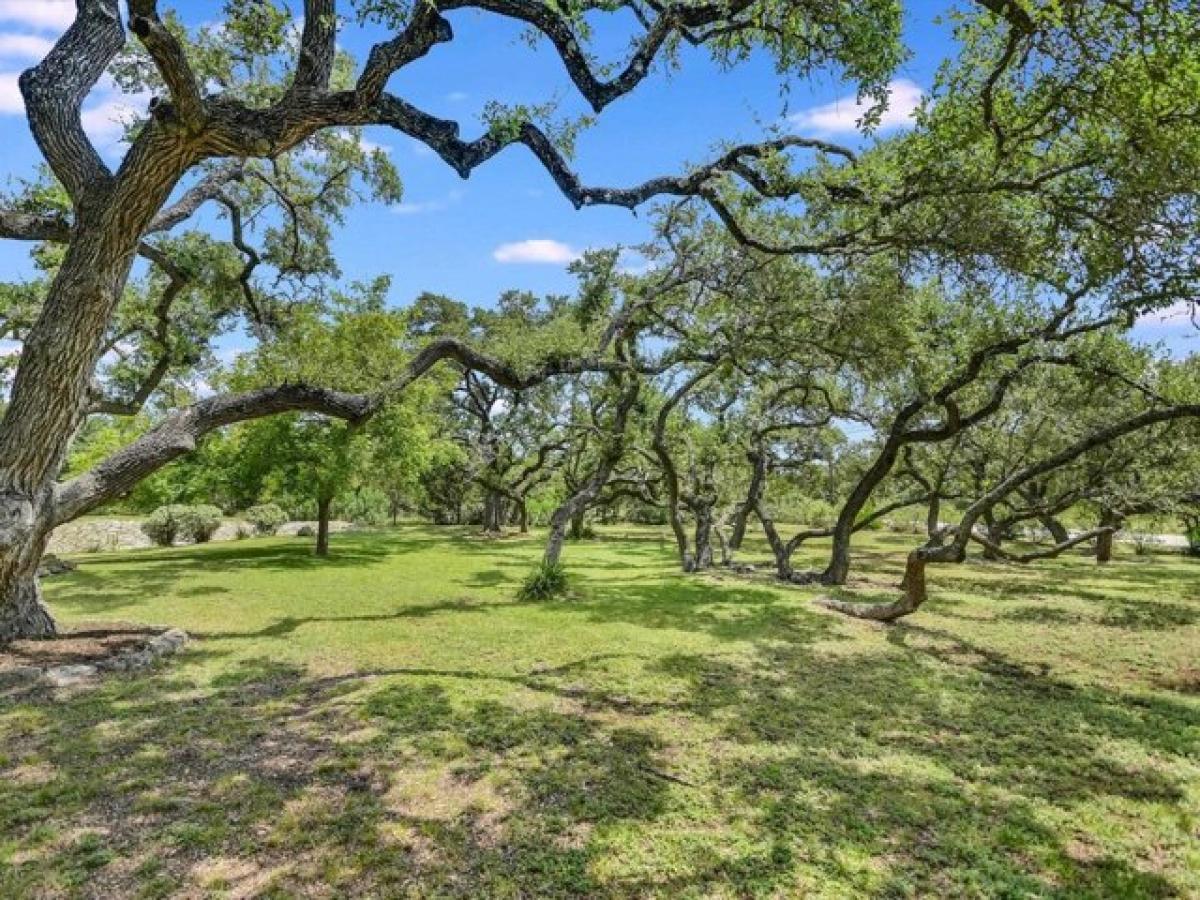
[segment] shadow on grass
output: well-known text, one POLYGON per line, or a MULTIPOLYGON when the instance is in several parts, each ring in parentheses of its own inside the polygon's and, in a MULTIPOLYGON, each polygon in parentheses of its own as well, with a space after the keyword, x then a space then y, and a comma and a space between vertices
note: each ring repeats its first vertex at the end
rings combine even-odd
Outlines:
POLYGON ((183 885, 285 894, 315 888, 342 895, 502 896, 791 895, 816 887, 841 895, 1174 896, 1181 892, 1170 876, 1087 840, 1087 832, 1069 828, 1080 802, 1106 797, 1185 814, 1185 786, 1167 765, 1139 765, 1104 755, 1103 741, 1123 741, 1162 761, 1187 757, 1200 716, 1196 707, 1154 698, 1136 703, 1105 691, 1062 684, 941 631, 904 626, 892 630, 886 651, 843 656, 814 653, 815 628, 801 637, 776 623, 776 637, 743 656, 677 653, 654 657, 604 653, 522 674, 404 668, 323 678, 264 659, 238 662, 207 685, 192 684, 182 672, 117 678, 91 693, 54 700, 42 695, 0 703, 0 834, 0 896, 99 891, 114 896, 165 894, 183 885), (619 696, 605 683, 606 666, 640 664, 646 677, 673 686, 668 699, 619 696), (515 689, 502 700, 463 687, 490 682, 515 689), (720 738, 692 743, 692 727, 720 738))
MULTIPOLYGON (((596 653, 559 666, 498 673, 487 668, 397 668, 325 678, 265 659, 241 661, 201 645, 186 652, 179 670, 115 679, 94 692, 55 701, 45 696, 0 701, 0 896, 167 895, 182 887, 236 893, 478 897, 801 896, 1179 896, 1194 886, 1171 853, 1194 813, 1187 796, 1200 710, 1185 700, 1072 685, 950 632, 903 622, 874 645, 848 645, 847 632, 863 626, 805 608, 801 592, 662 574, 654 539, 646 539, 645 556, 621 579, 606 569, 582 580, 579 598, 540 606, 588 621, 703 634, 721 641, 719 653, 632 647, 628 653, 596 653), (224 669, 210 685, 188 681, 189 661, 224 669), (1112 830, 1143 828, 1123 842, 1112 830), (1083 806, 1097 822, 1079 825, 1083 806)), ((96 577, 83 570, 64 582, 83 609, 87 595, 166 589, 205 552, 139 556, 147 565, 96 577)), ((461 598, 372 615, 289 617, 234 637, 284 639, 309 621, 369 622, 467 612, 486 614, 518 604, 461 598)), ((487 588, 503 585, 523 562, 499 562, 493 545, 472 582, 487 588)), ((447 540, 388 533, 368 560, 447 540)), ((243 565, 239 551, 302 554, 308 547, 220 547, 222 564, 243 565)), ((1161 628, 1160 603, 1147 600, 1123 608, 1161 628)), ((1006 590, 1005 582, 967 578, 972 590, 992 597, 1006 590)), ((1031 593, 1053 590, 1054 574, 1026 576, 1031 593)), ((1082 599, 1107 611, 1122 600, 1097 592, 1082 599)), ((312 558, 269 564, 304 571, 312 558)))

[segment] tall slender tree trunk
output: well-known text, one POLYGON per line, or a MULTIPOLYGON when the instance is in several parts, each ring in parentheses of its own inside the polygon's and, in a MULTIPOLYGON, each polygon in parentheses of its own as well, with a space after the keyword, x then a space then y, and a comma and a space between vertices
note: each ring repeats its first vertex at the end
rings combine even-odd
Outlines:
POLYGON ((752 464, 752 473, 745 500, 735 510, 732 516, 731 531, 728 540, 728 550, 732 552, 740 550, 744 540, 749 519, 764 497, 767 472, 767 459, 765 451, 760 449, 750 453, 748 457, 752 464))
POLYGON ((829 563, 820 578, 821 583, 829 585, 844 585, 848 577, 851 563, 851 542, 856 522, 875 490, 893 469, 902 445, 898 439, 891 439, 885 443, 875 461, 859 480, 841 509, 833 530, 829 563))
POLYGON ((330 535, 329 529, 331 508, 333 497, 321 495, 318 499, 318 526, 315 553, 318 557, 327 557, 329 553, 330 535))
MULTIPOLYGON (((989 510, 983 516, 985 529, 989 543, 997 547, 1003 544, 1004 537, 1003 530, 995 520, 992 514, 989 510)), ((989 560, 1000 560, 1000 556, 993 547, 985 545, 982 554, 983 558, 989 560)))
POLYGON ((1109 509, 1105 508, 1101 510, 1100 527, 1114 529, 1097 535, 1095 561, 1100 564, 1105 564, 1112 560, 1114 548, 1115 531, 1123 525, 1121 516, 1109 509))
POLYGON ((486 494, 483 513, 482 530, 488 533, 498 533, 504 531, 504 498, 498 492, 489 490, 486 494))
POLYGON ((518 520, 518 526, 520 534, 527 534, 529 530, 529 523, 528 506, 526 501, 523 499, 517 504, 518 520))

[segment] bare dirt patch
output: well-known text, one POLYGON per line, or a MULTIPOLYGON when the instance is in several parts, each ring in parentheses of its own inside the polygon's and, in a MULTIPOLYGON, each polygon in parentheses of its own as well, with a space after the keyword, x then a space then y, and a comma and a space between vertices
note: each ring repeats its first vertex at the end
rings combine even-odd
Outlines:
POLYGON ((66 665, 94 665, 121 654, 139 650, 150 640, 162 633, 165 629, 121 623, 109 624, 88 624, 64 631, 54 638, 35 640, 19 640, 0 646, 0 672, 30 666, 44 669, 66 665))

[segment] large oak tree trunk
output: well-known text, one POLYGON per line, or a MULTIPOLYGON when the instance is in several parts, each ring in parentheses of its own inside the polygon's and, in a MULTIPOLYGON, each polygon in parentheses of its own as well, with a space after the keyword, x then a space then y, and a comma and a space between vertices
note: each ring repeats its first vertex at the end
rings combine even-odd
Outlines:
POLYGON ((53 635, 55 623, 41 604, 36 575, 37 565, 54 523, 54 486, 74 435, 83 422, 90 399, 91 380, 102 349, 107 325, 126 281, 140 233, 87 235, 86 231, 69 245, 64 260, 48 291, 40 315, 26 336, 9 404, 0 427, 0 519, 6 527, 0 533, 0 640, 53 635))
POLYGON ((487 533, 498 533, 504 530, 504 499, 498 492, 488 491, 485 498, 483 513, 482 530, 487 533))
POLYGON ((23 574, 9 579, 0 614, 0 644, 19 638, 51 637, 56 633, 56 624, 42 601, 40 587, 36 574, 23 574))

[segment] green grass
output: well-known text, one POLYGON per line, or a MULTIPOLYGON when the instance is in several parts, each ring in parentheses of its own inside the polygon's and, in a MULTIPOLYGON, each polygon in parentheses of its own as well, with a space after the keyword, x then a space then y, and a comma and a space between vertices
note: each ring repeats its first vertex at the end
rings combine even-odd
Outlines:
MULTIPOLYGON (((1103 570, 1080 556, 1023 567, 983 563, 931 569, 931 602, 908 622, 891 628, 845 619, 811 605, 816 590, 780 588, 766 579, 677 576, 664 533, 621 529, 567 548, 572 593, 560 601, 522 604, 514 597, 542 549, 536 538, 486 541, 415 525, 386 533, 335 536, 333 558, 315 561, 305 540, 274 539, 86 557, 79 572, 49 582, 47 596, 63 623, 119 620, 180 625, 199 639, 167 666, 66 698, 0 699, 0 897, 32 896, 725 897, 1115 897, 1200 896, 1200 565, 1179 558, 1126 554, 1103 570)), ((859 595, 887 591, 913 538, 872 533, 861 541, 859 595)))

